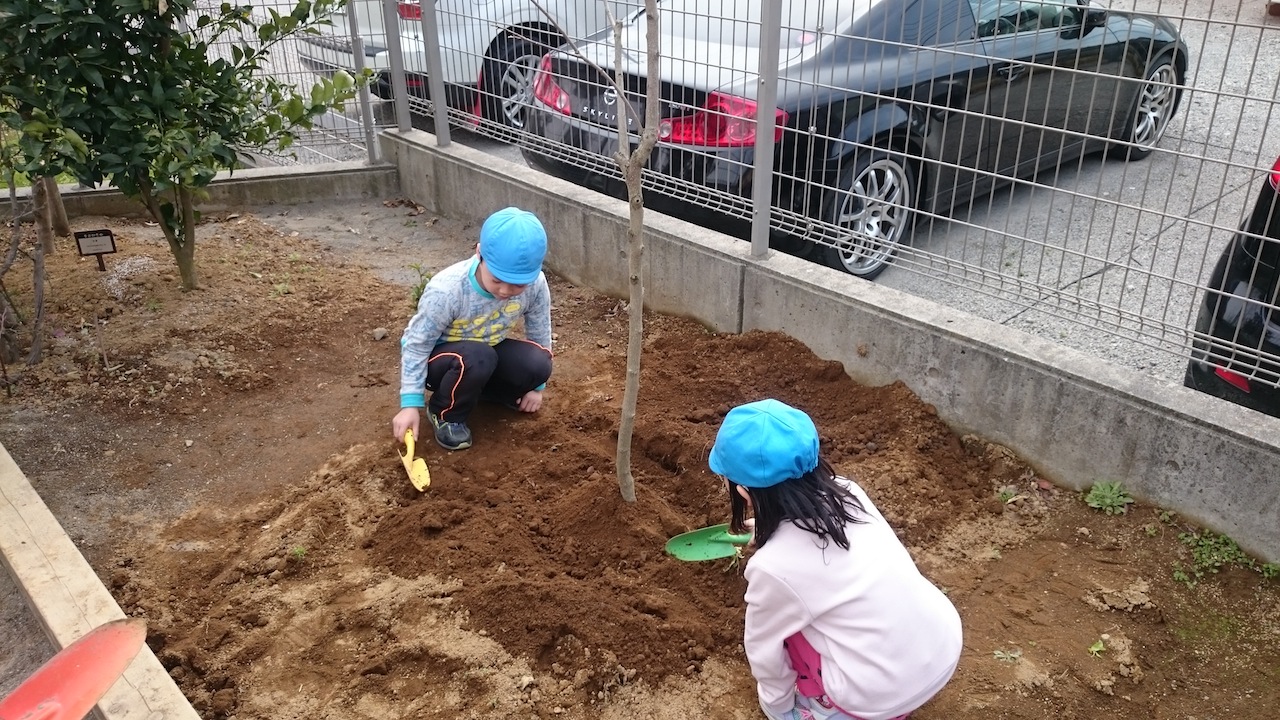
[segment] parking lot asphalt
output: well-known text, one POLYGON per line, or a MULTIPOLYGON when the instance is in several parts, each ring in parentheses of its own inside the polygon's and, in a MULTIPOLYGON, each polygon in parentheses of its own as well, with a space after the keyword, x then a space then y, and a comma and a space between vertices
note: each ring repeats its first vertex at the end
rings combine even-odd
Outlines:
POLYGON ((904 260, 875 281, 1051 340, 1178 384, 1185 369, 1185 350, 1204 284, 1221 250, 1247 211, 1257 184, 1275 160, 1280 143, 1268 134, 1280 72, 1280 58, 1265 50, 1280 38, 1280 23, 1267 15, 1265 3, 1220 4, 1198 0, 1184 3, 1109 3, 1113 7, 1132 6, 1169 17, 1179 26, 1192 56, 1178 114, 1156 153, 1144 160, 1128 162, 1092 155, 1049 176, 999 190, 947 218, 921 223, 914 234, 912 247, 944 258, 960 276, 956 283, 938 282, 936 273, 923 274, 911 265, 940 266, 940 260, 904 253, 904 260), (1100 332, 1099 324, 1111 325, 1111 332, 1100 332), (973 290, 982 281, 987 291, 973 290))

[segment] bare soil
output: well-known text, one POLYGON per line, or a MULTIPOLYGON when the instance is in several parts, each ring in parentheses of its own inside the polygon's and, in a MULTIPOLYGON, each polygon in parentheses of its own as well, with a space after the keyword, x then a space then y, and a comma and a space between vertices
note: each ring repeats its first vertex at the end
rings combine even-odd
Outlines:
MULTIPOLYGON (((203 289, 184 294, 159 229, 137 220, 77 218, 75 229, 113 228, 119 247, 102 273, 66 240, 48 263, 49 348, 39 367, 5 369, 17 382, 0 413, 0 437, 126 611, 148 621, 150 646, 204 718, 708 718, 740 720, 760 717, 741 645, 744 583, 740 563, 680 563, 662 552, 667 537, 727 519, 727 502, 705 459, 719 421, 733 404, 773 396, 809 411, 822 431, 822 450, 837 469, 858 479, 897 528, 920 566, 954 600, 965 623, 965 652, 955 679, 915 716, 918 720, 1010 718, 1273 719, 1280 705, 1280 582, 1232 565, 1191 584, 1174 577, 1195 568, 1184 519, 1136 503, 1123 515, 1101 514, 1003 447, 955 433, 903 382, 875 388, 855 384, 842 369, 780 333, 715 334, 685 319, 647 314, 642 384, 633 449, 638 501, 620 501, 614 465, 629 312, 626 303, 553 278, 556 366, 543 410, 532 417, 488 406, 473 415, 476 447, 456 454, 422 443, 433 484, 420 494, 406 480, 388 422, 398 406, 398 337, 411 312, 410 289, 423 275, 469 255, 478 230, 390 198, 382 203, 265 208, 206 219, 196 255, 203 289)), ((19 266, 4 281, 19 305, 31 297, 19 266)))

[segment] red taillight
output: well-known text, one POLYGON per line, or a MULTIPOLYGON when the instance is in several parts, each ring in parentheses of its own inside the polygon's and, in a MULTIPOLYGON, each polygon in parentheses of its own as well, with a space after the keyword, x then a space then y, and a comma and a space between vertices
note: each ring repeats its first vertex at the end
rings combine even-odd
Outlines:
POLYGON ((1270 181, 1274 190, 1280 193, 1280 158, 1277 159, 1270 173, 1270 181))
POLYGON ((556 83, 552 70, 552 64, 550 55, 544 55, 535 77, 533 87, 534 94, 537 99, 561 113, 567 115, 571 114, 571 100, 568 94, 556 83))
MULTIPOLYGON (((1250 383, 1246 377, 1240 374, 1222 367, 1215 367, 1215 374, 1224 381, 1232 385, 1246 393, 1251 393, 1250 383)), ((1273 178, 1276 176, 1273 171, 1273 178)))
MULTIPOLYGON (((719 93, 712 93, 701 108, 690 115, 672 118, 663 121, 659 129, 659 139, 670 143, 717 147, 736 147, 754 145, 756 138, 757 103, 747 99, 719 93)), ((789 117, 785 110, 775 109, 774 141, 779 142, 783 135, 783 128, 789 117)))
POLYGON ((422 20, 422 9, 419 2, 399 2, 397 8, 399 17, 404 20, 422 20))

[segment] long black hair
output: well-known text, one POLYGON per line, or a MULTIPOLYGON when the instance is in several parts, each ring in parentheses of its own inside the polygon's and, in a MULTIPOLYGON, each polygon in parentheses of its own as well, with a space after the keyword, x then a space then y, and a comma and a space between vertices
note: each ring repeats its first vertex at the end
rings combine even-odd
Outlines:
MULTIPOLYGON (((776 530, 781 522, 788 521, 824 540, 829 539, 842 549, 848 550, 850 546, 845 530, 845 524, 866 522, 860 516, 866 512, 860 501, 848 488, 837 482, 835 472, 825 459, 819 458, 817 467, 798 478, 790 479, 769 487, 759 488, 747 487, 755 517, 754 542, 757 547, 762 547, 776 530)), ((747 515, 747 503, 737 490, 737 485, 729 480, 728 491, 732 512, 730 531, 736 533, 746 533, 744 522, 747 515)))

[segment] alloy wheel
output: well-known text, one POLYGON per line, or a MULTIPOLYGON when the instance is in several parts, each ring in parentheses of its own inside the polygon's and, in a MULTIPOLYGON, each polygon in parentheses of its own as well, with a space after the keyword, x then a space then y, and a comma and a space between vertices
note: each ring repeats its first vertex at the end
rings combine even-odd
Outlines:
POLYGON ((841 239, 837 249, 841 265, 850 273, 861 276, 873 276, 879 273, 892 257, 906 232, 914 207, 910 172, 900 159, 890 156, 876 158, 856 176, 847 192, 843 192, 834 219, 835 223, 848 231, 848 235, 841 239))
POLYGON ((1150 151, 1161 139, 1175 110, 1177 98, 1177 74, 1171 62, 1165 61, 1150 72, 1140 94, 1135 110, 1131 135, 1131 142, 1143 151, 1150 151))
POLYGON ((501 100, 501 109, 507 123, 512 128, 523 129, 525 121, 525 113, 533 100, 532 86, 534 75, 541 57, 531 54, 521 56, 508 63, 501 76, 497 90, 501 100))

